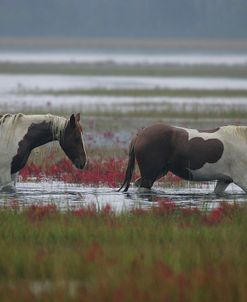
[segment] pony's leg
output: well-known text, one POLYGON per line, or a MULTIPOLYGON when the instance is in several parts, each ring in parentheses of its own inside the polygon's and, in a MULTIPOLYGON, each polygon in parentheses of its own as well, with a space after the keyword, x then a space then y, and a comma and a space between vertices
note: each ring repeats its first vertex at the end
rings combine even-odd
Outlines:
MULTIPOLYGON (((142 177, 140 177, 136 179, 134 183, 134 186, 139 187, 140 187, 140 186, 142 182, 142 177)), ((161 178, 167 174, 168 170, 166 171, 165 171, 161 174, 156 177, 155 181, 156 181, 161 178)))
POLYGON ((7 169, 3 167, 3 168, 0 169, 0 186, 2 191, 11 192, 15 191, 15 187, 12 180, 9 169, 7 169))
POLYGON ((137 183, 139 186, 139 188, 143 188, 150 189, 155 181, 156 180, 167 173, 167 155, 163 154, 163 150, 156 150, 151 144, 145 147, 141 146, 137 146, 135 152, 137 164, 138 164, 141 177, 141 178, 137 183))
POLYGON ((150 189, 152 186, 155 180, 151 180, 147 178, 141 177, 139 177, 139 178, 135 180, 134 185, 134 186, 139 188, 143 187, 147 189, 150 189))
POLYGON ((153 175, 157 175, 153 177, 149 175, 146 177, 142 176, 135 181, 135 186, 137 186, 139 192, 145 192, 149 190, 150 190, 153 185, 154 182, 167 174, 168 170, 164 170, 166 171, 154 173, 153 175))
POLYGON ((4 186, 7 185, 11 184, 12 182, 11 176, 9 171, 6 171, 6 169, 0 169, 0 185, 4 186))
POLYGON ((214 193, 218 195, 223 195, 224 192, 228 186, 231 182, 228 181, 218 180, 216 186, 214 190, 214 193))
POLYGON ((135 188, 136 187, 140 187, 141 181, 141 177, 140 177, 136 179, 134 183, 135 188))
POLYGON ((17 173, 13 173, 15 174, 11 174, 11 179, 13 183, 14 187, 16 185, 16 181, 17 173))

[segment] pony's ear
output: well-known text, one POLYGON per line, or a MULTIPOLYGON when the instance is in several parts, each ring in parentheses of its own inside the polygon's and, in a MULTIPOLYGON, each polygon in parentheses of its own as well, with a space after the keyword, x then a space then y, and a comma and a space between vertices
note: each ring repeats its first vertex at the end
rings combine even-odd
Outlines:
POLYGON ((80 113, 77 113, 75 119, 76 117, 76 121, 79 122, 80 120, 80 113))
POLYGON ((75 128, 76 126, 76 121, 75 116, 73 113, 70 117, 70 121, 69 122, 72 128, 75 128))

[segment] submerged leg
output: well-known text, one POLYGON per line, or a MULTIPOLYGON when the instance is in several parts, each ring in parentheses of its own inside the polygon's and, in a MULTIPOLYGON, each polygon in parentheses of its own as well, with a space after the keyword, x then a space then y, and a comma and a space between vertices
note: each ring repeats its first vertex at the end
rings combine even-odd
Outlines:
POLYGON ((225 191, 228 186, 231 182, 229 181, 218 180, 216 186, 214 190, 214 193, 218 195, 222 195, 225 191))
POLYGON ((10 170, 9 168, 2 167, 0 170, 0 185, 2 188, 5 187, 13 186, 12 177, 11 179, 10 170))
POLYGON ((145 178, 144 176, 140 177, 135 181, 134 185, 139 188, 139 192, 140 191, 150 190, 153 185, 154 182, 167 174, 168 171, 167 170, 161 173, 157 173, 159 174, 155 177, 149 177, 151 176, 145 178))
MULTIPOLYGON (((141 186, 142 183, 143 185, 142 178, 143 177, 140 177, 136 179, 134 183, 134 186, 139 187, 141 186)), ((165 171, 156 177, 155 181, 161 178, 167 174, 168 170, 165 171)))
POLYGON ((11 174, 11 179, 13 183, 14 187, 16 185, 16 181, 17 173, 13 173, 15 174, 11 174))

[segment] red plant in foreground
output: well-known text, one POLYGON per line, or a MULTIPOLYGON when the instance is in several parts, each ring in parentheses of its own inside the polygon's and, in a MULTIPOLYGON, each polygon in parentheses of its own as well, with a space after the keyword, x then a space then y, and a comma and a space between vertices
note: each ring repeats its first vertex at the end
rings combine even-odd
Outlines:
POLYGON ((93 262, 95 262, 96 259, 102 257, 104 253, 102 246, 96 241, 93 241, 86 251, 85 252, 85 257, 86 261, 93 262))
POLYGON ((31 205, 31 206, 27 208, 26 213, 28 218, 33 222, 40 221, 47 217, 49 217, 53 214, 57 213, 57 209, 56 205, 52 204, 48 204, 50 205, 31 205))
MULTIPOLYGON (((220 204, 220 206, 214 209, 210 212, 205 213, 197 209, 182 209, 176 206, 174 202, 169 199, 163 199, 158 201, 158 205, 152 208, 146 209, 137 208, 130 211, 132 215, 137 216, 145 216, 151 214, 164 218, 173 217, 177 219, 181 222, 181 226, 185 227, 189 227, 194 225, 190 222, 190 218, 196 218, 197 222, 207 226, 213 226, 218 224, 224 221, 231 221, 236 213, 242 208, 237 205, 233 205, 225 203, 220 204)), ((83 218, 87 217, 91 218, 96 217, 100 215, 108 219, 104 220, 111 226, 115 226, 115 223, 117 215, 115 215, 110 204, 106 204, 99 209, 96 206, 96 204, 92 203, 78 209, 72 210, 70 211, 71 215, 79 218, 83 218)), ((32 205, 25 210, 26 215, 31 222, 37 222, 42 221, 45 217, 50 217, 58 212, 56 205, 52 204, 47 205, 32 205)))
POLYGON ((239 209, 239 208, 240 207, 235 204, 231 205, 231 204, 224 203, 222 202, 219 207, 218 207, 214 209, 209 213, 203 217, 203 220, 205 224, 210 225, 215 225, 221 222, 225 218, 232 219, 235 211, 239 209))
POLYGON ((173 213, 177 208, 176 204, 170 199, 168 198, 163 198, 157 197, 156 200, 158 202, 158 206, 153 208, 153 211, 158 215, 168 215, 173 213))
MULTIPOLYGON (((232 219, 235 214, 241 207, 235 204, 232 205, 227 203, 222 202, 218 207, 209 212, 205 212, 201 211, 197 208, 182 208, 176 205, 171 199, 167 198, 161 198, 159 197, 155 199, 159 203, 151 208, 153 215, 170 217, 175 216, 181 221, 183 227, 188 227, 192 226, 191 221, 190 223, 190 218, 196 218, 198 222, 200 222, 205 225, 209 226, 213 226, 218 224, 226 220, 228 221, 232 219)), ((137 208, 132 210, 131 213, 138 216, 143 216, 149 213, 151 209, 141 209, 137 208)))
POLYGON ((95 204, 93 203, 94 204, 90 204, 86 206, 71 211, 71 214, 76 217, 92 217, 96 216, 97 212, 97 209, 95 204))

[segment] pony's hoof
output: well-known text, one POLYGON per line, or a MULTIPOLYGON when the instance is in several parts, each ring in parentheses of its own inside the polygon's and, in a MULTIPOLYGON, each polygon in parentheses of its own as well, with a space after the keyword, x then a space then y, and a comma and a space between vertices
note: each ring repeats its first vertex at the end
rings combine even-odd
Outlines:
POLYGON ((16 187, 12 184, 7 184, 9 185, 2 186, 0 190, 2 193, 15 193, 16 191, 16 187))
POLYGON ((151 189, 143 187, 139 187, 137 190, 138 193, 142 193, 143 194, 152 192, 151 191, 151 189))
POLYGON ((228 196, 229 195, 225 192, 214 192, 217 198, 218 196, 219 198, 228 196))

